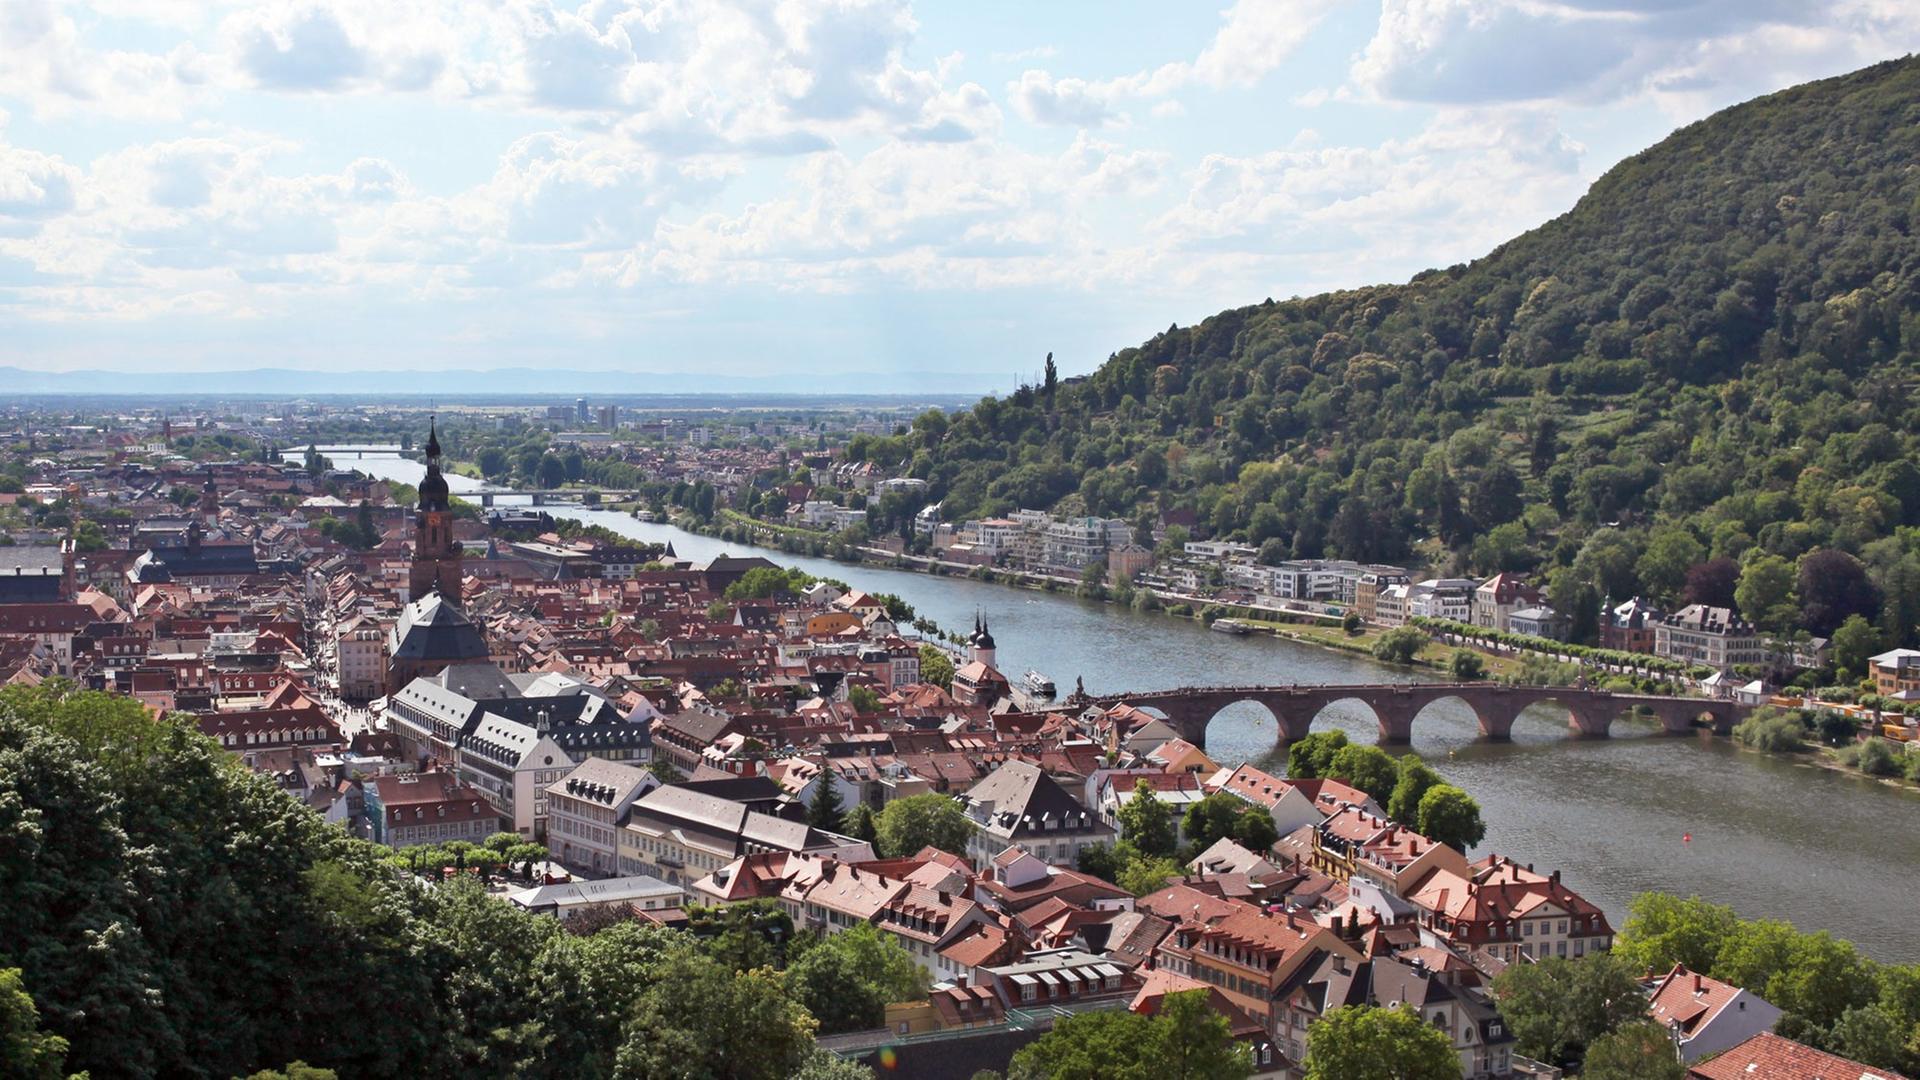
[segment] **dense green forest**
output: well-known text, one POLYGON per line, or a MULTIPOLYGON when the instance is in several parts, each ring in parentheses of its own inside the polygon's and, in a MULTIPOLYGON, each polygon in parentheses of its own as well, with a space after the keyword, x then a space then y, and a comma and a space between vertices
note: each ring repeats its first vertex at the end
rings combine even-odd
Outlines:
POLYGON ((1440 571, 1534 571, 1587 636, 1600 598, 1636 595, 1738 606, 1769 631, 1828 633, 1856 614, 1882 642, 1912 642, 1920 615, 1920 394, 1915 391, 1920 319, 1920 61, 1906 59, 1771 95, 1693 124, 1608 171, 1573 210, 1470 264, 1423 272, 1408 282, 1260 304, 1222 313, 1115 354, 1091 376, 1030 385, 951 417, 929 412, 904 435, 856 438, 849 452, 927 478, 949 521, 1031 507, 1155 522, 1167 510, 1192 510, 1195 534, 1259 544, 1265 559, 1325 556, 1419 564, 1440 571))
POLYGON ((138 702, 56 683, 0 691, 0 964, 0 1077, 237 1077, 299 1061, 350 1076, 654 1077, 855 1080, 872 1074, 815 1049, 814 1033, 879 1026, 884 1003, 925 991, 925 973, 888 934, 842 934, 824 941, 799 933, 779 908, 694 909, 691 932, 625 921, 578 935, 487 895, 467 877, 429 888, 397 869, 386 849, 352 839, 200 734, 187 719, 151 719, 138 702))

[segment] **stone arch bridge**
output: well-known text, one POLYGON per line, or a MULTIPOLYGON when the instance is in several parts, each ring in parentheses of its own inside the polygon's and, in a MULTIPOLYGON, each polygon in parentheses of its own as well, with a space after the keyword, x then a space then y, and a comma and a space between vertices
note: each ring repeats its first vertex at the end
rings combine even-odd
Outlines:
POLYGON ((1570 733, 1577 737, 1606 737, 1615 718, 1635 708, 1653 714, 1671 735, 1709 726, 1716 734, 1726 734, 1749 709, 1727 700, 1616 693, 1588 688, 1515 686, 1486 683, 1415 683, 1220 687, 1184 687, 1173 690, 1077 698, 1073 702, 1109 706, 1122 703, 1159 712, 1182 738, 1204 748, 1207 725, 1224 707, 1249 700, 1265 707, 1279 723, 1282 743, 1307 736, 1314 720, 1330 705, 1350 699, 1370 707, 1379 724, 1381 745, 1410 743, 1414 721, 1429 705, 1445 700, 1458 700, 1476 715, 1481 733, 1490 740, 1505 741, 1520 712, 1539 704, 1556 704, 1568 710, 1570 733))

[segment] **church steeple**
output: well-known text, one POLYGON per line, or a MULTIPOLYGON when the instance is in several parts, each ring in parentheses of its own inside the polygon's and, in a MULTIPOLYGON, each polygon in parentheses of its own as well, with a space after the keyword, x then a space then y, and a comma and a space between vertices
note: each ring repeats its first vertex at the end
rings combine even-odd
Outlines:
POLYGON ((435 591, 447 602, 457 607, 461 604, 462 552, 454 537, 449 487, 441 471, 441 449, 437 436, 437 422, 430 420, 430 435, 425 447, 426 472, 419 486, 413 553, 409 576, 409 600, 418 600, 435 591))
POLYGON ((437 422, 430 418, 430 435, 425 447, 426 472, 420 484, 418 510, 423 511, 450 511, 449 489, 441 470, 441 449, 437 436, 437 422))

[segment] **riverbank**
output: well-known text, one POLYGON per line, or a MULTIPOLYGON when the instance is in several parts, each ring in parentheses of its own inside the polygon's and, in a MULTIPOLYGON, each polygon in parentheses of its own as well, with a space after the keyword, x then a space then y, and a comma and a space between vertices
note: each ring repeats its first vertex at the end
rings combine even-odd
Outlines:
MULTIPOLYGON (((670 520, 676 528, 727 541, 729 531, 746 530, 742 542, 774 547, 791 555, 823 558, 850 566, 867 566, 942 577, 959 576, 1021 590, 1062 594, 1209 626, 1218 619, 1231 618, 1247 625, 1256 633, 1322 649, 1368 657, 1382 663, 1371 648, 1389 628, 1365 624, 1359 634, 1348 634, 1340 616, 1229 603, 1214 598, 1132 587, 1089 586, 1076 578, 997 567, 987 567, 842 543, 833 534, 758 521, 731 509, 722 509, 715 521, 703 522, 683 512, 670 520)), ((1574 685, 1579 677, 1627 677, 1623 673, 1550 654, 1496 648, 1470 639, 1450 640, 1432 633, 1410 664, 1390 666, 1449 674, 1454 650, 1463 650, 1480 658, 1486 679, 1494 681, 1533 681, 1540 685, 1574 685), (1566 676, 1569 667, 1579 674, 1566 676)), ((1682 689, 1670 684, 1640 688, 1648 692, 1666 693, 1682 689)))
POLYGON ((1903 775, 1872 775, 1840 759, 1841 748, 1814 746, 1788 751, 1764 749, 1745 745, 1734 739, 1733 744, 1742 753, 1788 763, 1798 767, 1830 773, 1854 779, 1872 782, 1920 799, 1920 781, 1903 775))

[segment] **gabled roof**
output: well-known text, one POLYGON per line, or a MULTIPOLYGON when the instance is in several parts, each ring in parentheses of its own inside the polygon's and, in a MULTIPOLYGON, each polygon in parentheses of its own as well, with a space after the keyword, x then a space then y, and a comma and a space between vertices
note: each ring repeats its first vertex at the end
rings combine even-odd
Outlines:
POLYGON ((604 807, 624 807, 634 796, 636 790, 657 780, 647 770, 597 757, 587 757, 560 780, 548 786, 548 790, 595 803, 604 807))
POLYGON ((1659 981, 1650 997, 1649 1014, 1658 1022, 1675 1028, 1684 1035, 1690 1035, 1702 1029, 1743 991, 1739 988, 1692 971, 1677 963, 1672 970, 1659 981))
POLYGON ((1099 826, 1098 820, 1065 789, 1037 766, 1023 761, 1009 761, 977 783, 965 795, 977 810, 990 810, 985 825, 1004 835, 1022 835, 1030 831, 1039 832, 1044 821, 1053 829, 1083 830, 1099 826))
POLYGON ((1762 1032, 1729 1050, 1691 1066, 1688 1073, 1690 1080, 1906 1080, 1904 1075, 1885 1068, 1872 1067, 1812 1048, 1770 1032, 1762 1032))

